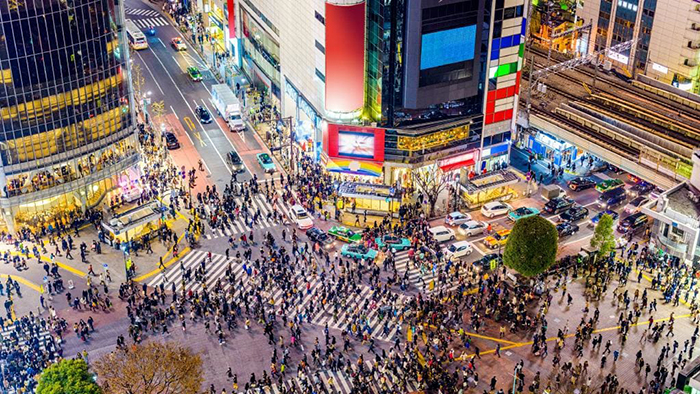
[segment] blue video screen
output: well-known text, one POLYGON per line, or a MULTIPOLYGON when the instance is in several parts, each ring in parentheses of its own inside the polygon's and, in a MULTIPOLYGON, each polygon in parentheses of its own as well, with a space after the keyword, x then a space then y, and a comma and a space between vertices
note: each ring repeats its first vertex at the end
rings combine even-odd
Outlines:
POLYGON ((422 35, 422 40, 420 69, 423 70, 474 59, 475 46, 476 25, 472 25, 458 28, 430 33, 422 35))

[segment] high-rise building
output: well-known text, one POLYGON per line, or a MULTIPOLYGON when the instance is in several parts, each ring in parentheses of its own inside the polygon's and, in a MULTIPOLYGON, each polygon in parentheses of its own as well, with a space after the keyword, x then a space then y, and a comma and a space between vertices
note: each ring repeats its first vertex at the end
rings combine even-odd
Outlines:
POLYGON ((267 88, 273 104, 285 118, 292 117, 296 136, 307 153, 314 155, 331 171, 382 178, 385 184, 400 183, 408 179, 412 170, 437 163, 446 170, 466 168, 476 173, 497 168, 507 162, 515 121, 528 3, 522 0, 321 0, 296 1, 236 0, 234 10, 241 25, 236 30, 239 41, 241 66, 253 83, 267 88))
POLYGON ((640 72, 650 77, 675 86, 683 90, 696 93, 700 92, 700 3, 694 0, 680 0, 675 2, 652 0, 587 0, 578 5, 577 15, 587 23, 592 23, 591 33, 583 35, 579 48, 588 48, 588 53, 605 49, 632 40, 636 40, 631 49, 609 53, 607 58, 614 66, 626 68, 630 72, 640 72))
POLYGON ((2 126, 0 133, 0 186, 0 227, 13 232, 23 226, 47 225, 68 218, 71 214, 99 204, 105 194, 119 187, 120 183, 128 181, 140 158, 137 147, 127 66, 128 55, 123 24, 122 2, 111 0, 22 0, 0 2, 0 111, 2 126))

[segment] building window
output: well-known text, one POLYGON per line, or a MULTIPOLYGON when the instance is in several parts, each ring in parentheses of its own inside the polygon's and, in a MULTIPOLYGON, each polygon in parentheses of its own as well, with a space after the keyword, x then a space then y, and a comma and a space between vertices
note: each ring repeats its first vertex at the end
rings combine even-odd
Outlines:
POLYGON ((317 41, 315 41, 315 45, 318 50, 322 53, 325 54, 325 48, 322 44, 317 41))
POLYGON ((325 19, 319 12, 315 11, 315 18, 320 22, 325 25, 325 19))
POLYGON ((324 84, 325 82, 325 75, 322 73, 317 69, 315 69, 315 74, 324 84))

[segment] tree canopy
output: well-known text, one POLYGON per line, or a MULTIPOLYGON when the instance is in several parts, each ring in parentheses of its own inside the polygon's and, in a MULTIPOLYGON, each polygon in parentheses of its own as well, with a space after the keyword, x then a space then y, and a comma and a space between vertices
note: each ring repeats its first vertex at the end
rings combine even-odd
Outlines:
POLYGON ((105 394, 169 394, 196 393, 200 392, 203 379, 202 375, 203 371, 201 358, 189 349, 172 342, 163 343, 153 342, 143 345, 137 345, 127 350, 117 350, 99 359, 94 366, 104 390, 105 394))
POLYGON ((594 234, 590 242, 590 246, 598 251, 601 257, 606 257, 615 249, 615 241, 613 225, 615 220, 609 214, 603 214, 600 218, 594 230, 594 234))
POLYGON ((39 379, 36 394, 98 394, 103 393, 101 389, 95 382, 92 374, 88 371, 88 367, 86 363, 83 359, 65 359, 48 367, 44 370, 39 379))
POLYGON ((507 240, 503 256, 503 261, 506 266, 515 270, 526 277, 536 276, 545 271, 555 262, 558 245, 558 234, 554 225, 546 219, 540 216, 533 216, 517 220, 507 240))

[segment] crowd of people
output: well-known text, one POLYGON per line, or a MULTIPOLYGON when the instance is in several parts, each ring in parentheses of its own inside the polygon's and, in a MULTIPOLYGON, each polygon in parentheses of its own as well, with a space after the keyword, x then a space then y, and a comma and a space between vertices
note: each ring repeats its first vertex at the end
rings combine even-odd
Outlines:
POLYGON ((63 351, 61 346, 62 338, 68 327, 67 323, 64 319, 56 317, 54 310, 48 317, 38 317, 31 312, 26 316, 12 321, 0 328, 0 369, 2 369, 2 381, 1 386, 3 393, 12 390, 17 393, 22 392, 32 392, 36 386, 35 376, 51 363, 63 357, 63 351))

